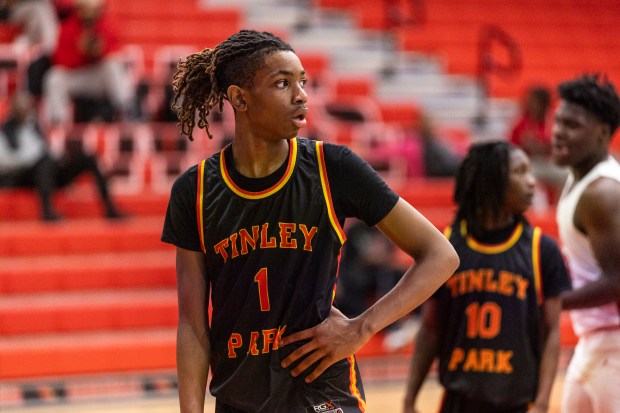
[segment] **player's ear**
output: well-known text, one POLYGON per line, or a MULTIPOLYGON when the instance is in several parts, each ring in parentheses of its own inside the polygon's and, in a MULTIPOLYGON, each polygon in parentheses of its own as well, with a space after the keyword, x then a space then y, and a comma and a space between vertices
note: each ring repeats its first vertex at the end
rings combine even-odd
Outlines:
POLYGON ((245 97, 245 93, 244 89, 240 88, 241 87, 234 85, 230 85, 227 90, 227 95, 230 102, 233 107, 236 111, 245 111, 247 108, 247 102, 245 97))
POLYGON ((609 143, 612 137, 610 125, 609 125, 606 123, 601 123, 601 133, 604 139, 606 144, 609 143))

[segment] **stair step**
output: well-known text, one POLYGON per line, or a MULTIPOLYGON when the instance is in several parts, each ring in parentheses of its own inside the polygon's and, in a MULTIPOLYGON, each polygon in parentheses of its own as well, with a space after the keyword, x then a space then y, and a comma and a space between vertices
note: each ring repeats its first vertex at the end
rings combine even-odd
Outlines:
POLYGON ((100 373, 140 371, 168 369, 175 369, 175 351, 176 329, 171 327, 140 330, 87 332, 9 337, 0 337, 0 380, 8 379, 100 373))
POLYGON ((396 184, 392 187, 401 197, 405 199, 415 207, 423 208, 424 207, 441 207, 449 211, 453 204, 453 199, 454 179, 450 178, 409 178, 401 185, 396 184))
MULTIPOLYGON (((89 332, 83 333, 71 333, 14 337, 0 337, 0 380, 31 378, 47 376, 68 376, 82 374, 127 372, 136 371, 173 370, 176 366, 175 358, 176 328, 155 328, 142 330, 89 332)), ((383 347, 383 333, 378 333, 356 355, 361 358, 389 355, 383 347)), ((567 314, 563 314, 561 320, 561 341, 563 348, 573 347, 577 341, 567 314)), ((412 343, 397 351, 397 354, 410 354, 412 350, 412 343)))
POLYGON ((162 251, 146 251, 74 255, 31 256, 4 257, 0 259, 0 294, 19 294, 39 292, 108 289, 116 288, 165 287, 174 287, 176 281, 174 249, 170 248, 162 251))
MULTIPOLYGON (((55 204, 59 212, 69 221, 75 218, 101 218, 103 214, 101 203, 98 198, 93 192, 94 183, 86 182, 76 182, 76 184, 58 192, 54 195, 55 204)), ((22 220, 39 220, 39 200, 35 191, 27 189, 13 188, 1 188, 0 193, 0 226, 9 221, 22 220)), ((120 208, 132 216, 163 216, 166 210, 169 194, 146 192, 134 195, 119 195, 114 197, 120 208)))
POLYGON ((175 288, 166 289, 120 290, 37 294, 4 296, 0 304, 0 334, 4 336, 101 330, 117 330, 156 327, 174 327, 177 321, 177 297, 175 288))
POLYGON ((65 219, 64 221, 49 223, 36 220, 22 221, 0 222, 0 256, 22 256, 103 252, 113 252, 117 251, 166 249, 166 245, 160 241, 164 218, 163 212, 161 216, 136 216, 125 219, 112 221, 96 218, 65 219))

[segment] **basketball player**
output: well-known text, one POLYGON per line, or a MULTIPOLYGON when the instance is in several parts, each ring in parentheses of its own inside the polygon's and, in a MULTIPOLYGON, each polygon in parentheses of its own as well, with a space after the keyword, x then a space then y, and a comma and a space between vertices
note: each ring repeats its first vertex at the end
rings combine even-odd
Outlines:
POLYGON ((563 394, 562 411, 568 413, 608 413, 620 411, 620 182, 620 166, 609 154, 610 141, 620 122, 620 100, 612 83, 599 75, 587 75, 558 85, 560 104, 556 112, 553 130, 553 158, 558 165, 569 167, 570 173, 558 203, 557 218, 560 238, 568 263, 575 290, 564 294, 562 298, 564 310, 569 308, 574 330, 579 339, 567 372, 563 394))
POLYGON ((426 299, 449 277, 458 264, 458 255, 432 224, 390 189, 369 166, 347 148, 297 137, 298 131, 305 126, 308 113, 305 70, 290 45, 270 33, 242 30, 216 46, 188 56, 180 65, 173 82, 182 132, 191 138, 197 111, 199 127, 209 130, 207 116, 212 108, 230 102, 235 112, 235 135, 231 145, 183 173, 173 185, 161 240, 177 246, 179 318, 177 342, 177 363, 181 412, 202 412, 209 367, 212 373, 209 390, 216 398, 216 413, 332 412, 357 413, 365 411, 364 391, 353 355, 373 334, 402 317, 426 299), (379 302, 358 317, 349 320, 332 306, 339 257, 345 238, 342 228, 346 217, 356 217, 382 230, 394 243, 415 258, 415 265, 408 269, 401 282, 379 302), (209 320, 209 296, 212 309, 209 320))
POLYGON ((505 141, 482 143, 472 146, 457 172, 454 198, 458 207, 454 223, 446 229, 446 235, 459 255, 461 262, 456 272, 423 307, 423 324, 417 336, 403 409, 405 413, 415 412, 416 397, 436 356, 439 360, 439 379, 445 390, 440 413, 500 413, 547 412, 552 387, 556 374, 560 343, 559 320, 561 309, 560 293, 571 287, 562 255, 555 241, 540 232, 540 228, 531 226, 523 215, 531 203, 535 188, 535 180, 530 169, 529 159, 523 150, 505 141))

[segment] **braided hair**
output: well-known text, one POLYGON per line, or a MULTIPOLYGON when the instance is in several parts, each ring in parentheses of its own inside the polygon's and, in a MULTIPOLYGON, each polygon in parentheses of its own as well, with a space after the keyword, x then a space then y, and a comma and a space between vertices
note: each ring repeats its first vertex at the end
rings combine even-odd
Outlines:
POLYGON ((483 226, 485 218, 489 217, 498 218, 507 193, 509 181, 509 161, 510 153, 517 147, 506 141, 477 143, 471 147, 462 162, 455 176, 454 200, 457 205, 456 222, 465 220, 467 224, 467 232, 477 234, 483 226))
POLYGON ((603 123, 607 124, 610 128, 610 135, 613 135, 620 122, 620 99, 614 86, 607 77, 600 74, 586 74, 579 78, 561 83, 558 87, 558 91, 561 99, 579 105, 595 116, 603 123))
POLYGON ((254 75, 264 64, 266 56, 277 51, 289 51, 294 52, 290 45, 271 33, 251 30, 241 30, 216 46, 212 49, 206 48, 200 52, 189 55, 185 60, 179 62, 178 69, 173 78, 173 89, 175 94, 172 104, 173 109, 178 109, 177 115, 180 121, 181 133, 187 135, 189 139, 193 140, 192 132, 196 122, 196 112, 198 112, 198 127, 205 129, 209 137, 212 138, 207 117, 213 107, 217 106, 222 112, 224 103, 228 98, 226 94, 229 86, 234 85, 246 88, 251 87, 254 75))

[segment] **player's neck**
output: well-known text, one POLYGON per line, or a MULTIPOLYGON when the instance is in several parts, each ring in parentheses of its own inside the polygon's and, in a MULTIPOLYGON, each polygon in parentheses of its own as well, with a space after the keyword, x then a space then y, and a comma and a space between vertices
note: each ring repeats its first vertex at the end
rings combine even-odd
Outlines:
POLYGON ((514 226, 515 222, 515 217, 513 214, 503 211, 499 215, 495 216, 488 215, 484 221, 483 228, 483 232, 488 232, 506 228, 510 226, 514 226))
POLYGON ((581 163, 573 165, 570 168, 576 181, 580 180, 585 176, 597 165, 601 162, 607 160, 608 156, 608 152, 601 153, 596 155, 589 158, 583 160, 581 163))
POLYGON ((275 142, 265 141, 246 141, 242 143, 235 141, 232 145, 232 152, 235 169, 241 174, 250 178, 259 178, 267 176, 276 171, 288 157, 289 149, 288 141, 284 140, 274 141, 275 142))

